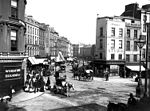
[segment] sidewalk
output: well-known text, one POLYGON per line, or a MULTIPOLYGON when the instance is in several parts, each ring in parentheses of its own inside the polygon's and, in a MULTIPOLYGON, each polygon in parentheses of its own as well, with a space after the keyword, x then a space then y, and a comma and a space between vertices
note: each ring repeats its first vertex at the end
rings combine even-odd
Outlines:
POLYGON ((118 76, 110 76, 108 81, 105 81, 105 78, 98 77, 94 77, 94 80, 107 82, 118 83, 130 83, 137 84, 137 82, 135 82, 133 78, 122 78, 118 76))
POLYGON ((26 101, 37 97, 45 93, 43 92, 35 92, 37 93, 31 92, 32 93, 28 92, 24 92, 22 89, 21 91, 16 93, 17 94, 14 94, 10 103, 13 103, 26 101))
POLYGON ((150 98, 145 98, 147 99, 143 99, 138 102, 135 106, 129 107, 129 110, 127 111, 150 111, 150 98))

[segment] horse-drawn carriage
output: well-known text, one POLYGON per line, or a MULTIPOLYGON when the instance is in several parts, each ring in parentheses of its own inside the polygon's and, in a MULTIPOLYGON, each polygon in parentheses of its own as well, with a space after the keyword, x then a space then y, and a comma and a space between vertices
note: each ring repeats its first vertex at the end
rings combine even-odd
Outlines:
POLYGON ((87 66, 85 65, 78 68, 74 68, 77 69, 73 71, 73 75, 74 79, 83 80, 93 80, 93 70, 91 68, 91 66, 90 68, 87 64, 87 66))
POLYGON ((62 77, 60 77, 56 78, 56 82, 53 87, 52 90, 55 94, 60 94, 64 95, 69 96, 69 92, 71 88, 74 90, 73 84, 72 83, 68 83, 66 80, 66 76, 62 77))

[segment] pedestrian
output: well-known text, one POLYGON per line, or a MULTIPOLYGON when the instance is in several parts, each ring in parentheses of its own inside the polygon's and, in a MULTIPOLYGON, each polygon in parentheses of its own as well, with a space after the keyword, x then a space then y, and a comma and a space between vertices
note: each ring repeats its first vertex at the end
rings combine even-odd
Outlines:
POLYGON ((109 79, 109 73, 108 69, 106 69, 105 74, 106 81, 110 80, 109 79))
POLYGON ((12 98, 12 89, 13 89, 11 84, 8 90, 8 95, 10 98, 10 102, 12 98))
POLYGON ((127 102, 128 106, 131 106, 136 105, 137 101, 134 97, 132 92, 131 94, 130 92, 130 97, 128 99, 128 104, 127 102))
POLYGON ((49 76, 46 83, 47 89, 48 90, 50 90, 51 89, 50 84, 50 80, 49 76))

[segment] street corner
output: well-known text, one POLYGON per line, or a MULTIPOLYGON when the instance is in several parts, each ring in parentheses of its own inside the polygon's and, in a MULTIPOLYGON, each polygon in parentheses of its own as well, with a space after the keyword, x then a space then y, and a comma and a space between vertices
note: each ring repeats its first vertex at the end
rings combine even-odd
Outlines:
POLYGON ((75 106, 62 108, 50 110, 48 111, 107 111, 107 107, 100 105, 96 103, 89 103, 91 104, 86 104, 78 106, 75 106))

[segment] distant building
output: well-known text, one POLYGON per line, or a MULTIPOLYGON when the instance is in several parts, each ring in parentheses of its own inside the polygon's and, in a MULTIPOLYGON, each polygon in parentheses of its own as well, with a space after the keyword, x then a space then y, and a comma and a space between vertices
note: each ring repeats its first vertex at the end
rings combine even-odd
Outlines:
POLYGON ((39 55, 39 27, 40 23, 37 21, 31 16, 26 16, 25 18, 26 26, 26 30, 27 28, 26 33, 26 38, 25 42, 26 46, 26 51, 30 57, 33 56, 39 55))
POLYGON ((73 44, 73 57, 79 57, 79 50, 80 52, 79 48, 79 44, 73 44))
POLYGON ((59 51, 61 51, 63 55, 63 56, 67 58, 67 57, 71 56, 71 50, 70 52, 71 44, 69 47, 70 41, 65 37, 60 37, 59 41, 60 41, 59 51))
POLYGON ((84 45, 80 46, 80 54, 79 52, 80 58, 82 58, 87 61, 92 60, 93 59, 92 52, 92 45, 84 45))
POLYGON ((42 57, 46 57, 45 47, 45 43, 46 33, 45 24, 44 23, 40 23, 39 26, 39 56, 42 57))

